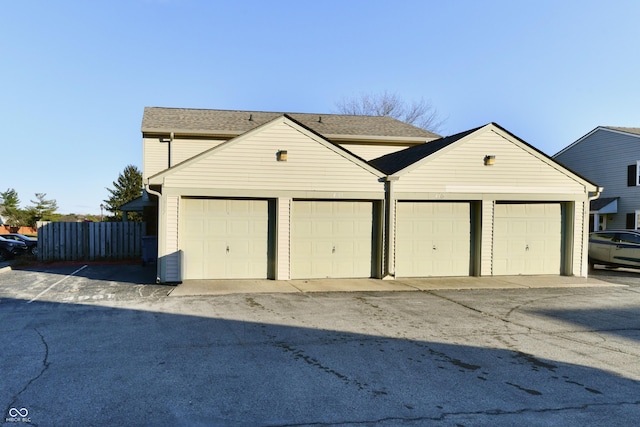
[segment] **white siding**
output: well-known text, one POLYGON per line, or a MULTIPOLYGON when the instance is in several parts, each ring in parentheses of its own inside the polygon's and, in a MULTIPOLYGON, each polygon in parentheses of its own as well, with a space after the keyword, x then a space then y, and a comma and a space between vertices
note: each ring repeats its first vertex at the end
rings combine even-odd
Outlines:
POLYGON ((291 278, 290 263, 290 235, 291 207, 292 199, 288 198, 279 198, 277 201, 277 252, 276 279, 279 280, 288 280, 291 278))
POLYGON ((181 255, 179 249, 178 237, 179 205, 179 197, 170 195, 167 199, 166 226, 165 247, 164 255, 165 259, 165 282, 178 282, 182 280, 181 273, 181 255))
POLYGON ((143 165, 142 170, 144 183, 147 178, 167 169, 169 165, 168 151, 169 147, 168 143, 164 142, 160 142, 157 138, 143 138, 143 165))
POLYGON ((589 201, 584 202, 575 202, 573 241, 573 261, 571 274, 578 276, 587 276, 588 270, 587 258, 588 246, 588 217, 588 205, 589 201), (587 221, 585 223, 585 212, 587 221), (585 206, 587 207, 586 212, 585 211, 585 206))
POLYGON ((280 122, 266 128, 260 132, 241 140, 235 141, 187 165, 166 176, 165 187, 180 187, 218 189, 230 189, 322 191, 375 191, 384 192, 383 184, 378 182, 378 177, 349 159, 312 139, 285 123, 280 122), (276 161, 276 155, 279 150, 285 150, 289 153, 287 161, 276 161))
POLYGON ((584 193, 584 186, 560 170, 537 158, 523 148, 493 131, 487 131, 446 151, 431 160, 402 176, 396 184, 396 192, 475 193, 494 193, 567 194, 584 193), (496 155, 495 165, 485 166, 483 160, 486 155, 496 155))
POLYGON ((388 154, 408 148, 410 145, 399 145, 367 144, 340 144, 342 147, 363 159, 368 161, 388 154))
POLYGON ((482 219, 481 242, 481 269, 480 274, 483 276, 487 276, 492 275, 493 263, 493 239, 494 225, 495 203, 494 201, 482 201, 482 219))
POLYGON ((173 166, 179 163, 199 154, 224 142, 220 140, 208 140, 176 139, 171 142, 171 165, 173 166))

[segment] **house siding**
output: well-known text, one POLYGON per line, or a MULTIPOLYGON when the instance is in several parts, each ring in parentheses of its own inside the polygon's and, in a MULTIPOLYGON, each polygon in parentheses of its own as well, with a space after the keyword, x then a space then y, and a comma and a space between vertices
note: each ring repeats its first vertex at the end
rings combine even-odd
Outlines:
POLYGON ((395 152, 408 148, 410 145, 406 145, 368 144, 354 144, 346 143, 340 145, 345 149, 363 159, 368 161, 373 159, 379 157, 395 152))
POLYGON ((587 276, 587 267, 588 239, 588 200, 587 202, 577 203, 579 202, 574 203, 574 215, 573 222, 574 226, 573 235, 573 252, 572 269, 570 274, 577 276, 587 276))
POLYGON ((402 176, 396 184, 396 192, 471 193, 514 193, 535 194, 585 194, 584 184, 570 178, 567 174, 536 157, 526 150, 493 131, 489 130, 461 144, 456 144, 428 163, 402 176), (485 155, 496 155, 495 165, 484 166, 485 155))
POLYGON ((481 254, 480 259, 481 264, 480 269, 480 275, 485 276, 489 276, 493 274, 493 241, 494 225, 495 203, 494 201, 483 201, 481 209, 482 213, 481 226, 481 235, 480 250, 481 254))
POLYGON ((171 167, 214 147, 226 141, 223 140, 210 140, 176 139, 171 142, 171 167))
POLYGON ((627 186, 627 165, 635 164, 640 158, 640 137, 628 135, 603 129, 599 129, 573 146, 555 156, 555 160, 600 186, 605 187, 600 197, 620 197, 618 204, 618 213, 611 216, 606 228, 626 228, 626 214, 640 210, 640 186, 627 186))
POLYGON ((292 198, 279 198, 277 201, 277 252, 276 279, 279 280, 289 280, 291 277, 290 264, 291 252, 290 254, 291 238, 291 208, 292 198))
POLYGON ((148 177, 165 170, 169 167, 169 146, 167 142, 162 142, 157 138, 149 138, 145 137, 143 140, 143 179, 145 182, 148 177))
POLYGON ((238 189, 303 191, 354 192, 377 191, 382 197, 384 189, 377 176, 356 164, 348 158, 317 142, 282 121, 267 128, 261 132, 240 141, 231 141, 232 145, 224 147, 209 156, 205 156, 165 177, 164 188, 238 189), (287 161, 276 161, 276 155, 279 150, 286 150, 288 154, 287 161))
POLYGON ((179 249, 178 227, 179 225, 179 197, 175 196, 167 196, 166 223, 165 246, 164 256, 165 274, 164 282, 180 282, 182 279, 181 275, 182 259, 179 249))

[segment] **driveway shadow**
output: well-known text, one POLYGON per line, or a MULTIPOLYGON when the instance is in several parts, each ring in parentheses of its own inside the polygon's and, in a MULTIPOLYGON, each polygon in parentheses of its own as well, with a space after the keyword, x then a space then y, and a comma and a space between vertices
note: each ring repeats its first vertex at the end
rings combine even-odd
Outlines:
POLYGON ((599 308, 577 309, 538 309, 531 311, 533 313, 551 318, 556 319, 582 327, 586 330, 594 330, 600 333, 606 333, 623 337, 629 339, 640 341, 640 307, 636 306, 628 307, 613 307, 599 308))
MULTIPOLYGON (((344 425, 568 425, 622 425, 640 417, 640 383, 599 369, 540 358, 514 351, 390 337, 371 334, 221 318, 166 313, 159 309, 146 311, 95 306, 3 299, 0 303, 0 330, 4 343, 0 358, 0 404, 7 418, 11 408, 27 408, 32 423, 40 425, 344 425)), ((244 310, 257 320, 267 308, 249 297, 244 310)), ((343 324, 336 313, 336 325, 343 324)))
POLYGON ((11 269, 26 271, 37 272, 63 276, 71 275, 94 280, 109 281, 137 284, 156 284, 156 265, 149 263, 143 266, 141 262, 129 261, 121 262, 68 262, 62 263, 14 265, 11 269))

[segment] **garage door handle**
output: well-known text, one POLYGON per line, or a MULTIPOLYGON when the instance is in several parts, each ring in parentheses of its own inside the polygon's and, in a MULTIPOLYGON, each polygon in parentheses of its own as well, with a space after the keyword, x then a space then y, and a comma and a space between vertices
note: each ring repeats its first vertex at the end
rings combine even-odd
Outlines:
POLYGON ((529 251, 529 245, 526 245, 525 250, 528 251, 529 251))
POLYGON ((434 250, 438 250, 437 249, 436 245, 433 245, 432 249, 434 250))
POLYGON ((332 248, 332 253, 335 253, 336 250, 334 245, 332 248))
POLYGON ((230 249, 228 245, 226 247, 226 253, 228 254, 230 249))

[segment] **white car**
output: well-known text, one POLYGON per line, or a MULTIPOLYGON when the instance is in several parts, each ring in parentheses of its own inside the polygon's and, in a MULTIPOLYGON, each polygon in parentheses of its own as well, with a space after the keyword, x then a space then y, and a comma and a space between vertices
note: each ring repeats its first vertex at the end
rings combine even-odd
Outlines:
POLYGON ((589 265, 592 269, 595 264, 617 267, 635 267, 640 268, 640 232, 633 230, 606 230, 604 231, 592 232, 589 236, 589 249, 588 253, 589 265))

